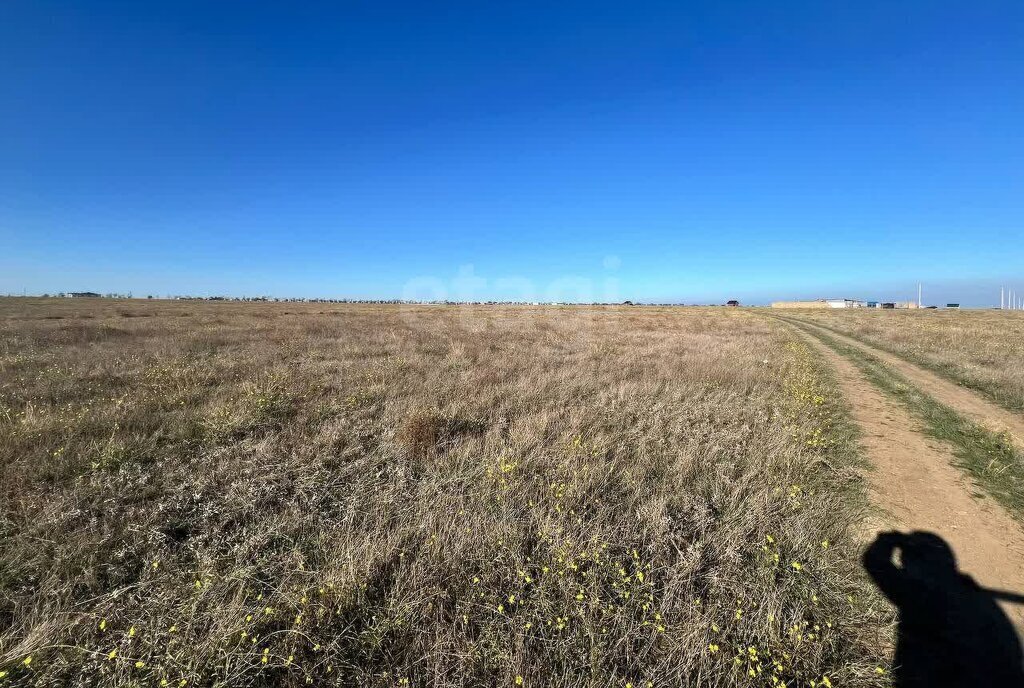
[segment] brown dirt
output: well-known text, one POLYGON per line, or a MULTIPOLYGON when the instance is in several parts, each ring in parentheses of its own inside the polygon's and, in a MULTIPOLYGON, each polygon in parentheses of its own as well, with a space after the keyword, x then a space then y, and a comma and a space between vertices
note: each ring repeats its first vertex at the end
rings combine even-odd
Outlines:
POLYGON ((1008 432, 1017 446, 1024 448, 1024 418, 1001 407, 985 399, 976 393, 899 357, 844 335, 839 334, 831 330, 826 330, 806 321, 800 321, 807 326, 824 332, 829 336, 843 343, 860 349, 872 355, 901 374, 922 391, 977 423, 997 432, 1008 432))
MULTIPOLYGON (((951 464, 955 457, 947 447, 924 436, 916 420, 895 401, 885 395, 864 378, 855 365, 810 335, 805 335, 834 367, 842 390, 850 405, 852 417, 863 431, 862 446, 874 469, 868 475, 874 502, 881 510, 865 526, 867 540, 884 530, 923 530, 937 533, 952 546, 962 571, 971 575, 981 586, 1024 594, 1024 533, 1015 521, 997 504, 980 498, 967 476, 951 464)), ((1024 607, 1001 603, 1004 610, 1023 635, 1024 631, 1024 607)))

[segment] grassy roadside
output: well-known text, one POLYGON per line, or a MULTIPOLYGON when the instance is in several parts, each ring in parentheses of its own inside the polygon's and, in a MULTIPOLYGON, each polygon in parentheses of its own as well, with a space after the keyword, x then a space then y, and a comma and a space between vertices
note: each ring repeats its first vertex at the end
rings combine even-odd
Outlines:
POLYGON ((900 358, 932 372, 951 382, 980 394, 990 401, 1011 412, 1018 413, 1024 412, 1024 402, 1015 394, 992 383, 969 376, 952 364, 937 361, 911 351, 901 350, 878 339, 870 339, 851 331, 841 330, 817 321, 799 321, 809 323, 838 335, 842 335, 900 358))
POLYGON ((922 421, 928 434, 951 445, 955 455, 959 460, 958 466, 969 474, 982 489, 1010 511, 1015 518, 1024 521, 1024 458, 1016 451, 1009 437, 989 430, 973 422, 916 388, 905 378, 873 356, 823 333, 812 331, 798 320, 783 319, 818 339, 853 362, 875 386, 898 400, 922 421))

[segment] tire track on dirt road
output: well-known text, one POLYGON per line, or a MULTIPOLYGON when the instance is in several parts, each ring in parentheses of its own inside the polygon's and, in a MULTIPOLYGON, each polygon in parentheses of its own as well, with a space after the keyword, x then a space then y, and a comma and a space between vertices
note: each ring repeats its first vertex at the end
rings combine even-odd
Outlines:
MULTIPOLYGON (((997 503, 972 496, 976 491, 969 477, 954 466, 955 458, 950 448, 924 435, 918 421, 900 404, 873 385, 853 363, 820 340, 810 331, 794 327, 832 365, 842 392, 850 406, 851 416, 862 431, 861 445, 873 468, 867 475, 873 502, 879 509, 865 524, 865 536, 869 542, 880 532, 888 530, 920 530, 934 532, 946 540, 955 551, 960 569, 970 575, 983 587, 1024 593, 1024 532, 1015 520, 997 503)), ((999 603, 1018 630, 1018 635, 1024 636, 1024 606, 999 603)))
POLYGON ((829 337, 869 354, 891 367, 922 391, 980 425, 996 432, 1007 432, 1017 447, 1024 450, 1024 418, 993 403, 974 392, 904 359, 836 331, 799 318, 791 319, 820 332, 826 333, 829 337))

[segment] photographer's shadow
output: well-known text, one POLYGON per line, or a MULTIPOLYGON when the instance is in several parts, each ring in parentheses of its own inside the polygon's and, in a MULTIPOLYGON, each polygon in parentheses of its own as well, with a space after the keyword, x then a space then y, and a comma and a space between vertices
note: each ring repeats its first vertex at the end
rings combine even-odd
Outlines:
POLYGON ((893 685, 903 688, 921 686, 1024 686, 1024 671, 1021 645, 1013 626, 995 600, 1002 599, 1019 603, 1024 602, 1024 596, 982 588, 969 576, 957 570, 955 557, 949 545, 937 534, 919 531, 908 534, 889 532, 880 534, 863 555, 863 565, 878 587, 899 610, 897 646, 893 662, 893 685))

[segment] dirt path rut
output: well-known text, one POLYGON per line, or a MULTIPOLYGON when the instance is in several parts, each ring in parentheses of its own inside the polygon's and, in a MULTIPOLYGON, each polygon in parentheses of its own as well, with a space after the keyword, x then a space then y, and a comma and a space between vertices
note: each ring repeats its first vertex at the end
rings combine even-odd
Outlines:
MULTIPOLYGON (((937 533, 953 547, 960 568, 984 587, 1024 593, 1024 531, 998 504, 971 495, 977 492, 966 475, 951 464, 954 458, 949 448, 923 434, 917 421, 901 406, 867 381, 856 366, 808 333, 801 333, 833 365, 843 393, 850 405, 852 417, 863 431, 862 446, 874 469, 868 475, 874 502, 881 510, 867 525, 865 536, 869 541, 878 532, 886 530, 923 530, 937 533)), ((1024 606, 1000 603, 1005 612, 1024 638, 1024 606)))
POLYGON ((852 347, 857 348, 872 355, 901 374, 919 389, 977 423, 991 430, 1009 433, 1016 445, 1024 450, 1024 417, 1013 413, 985 399, 973 391, 958 385, 899 357, 832 330, 824 328, 804 320, 800 320, 801 324, 852 347))

